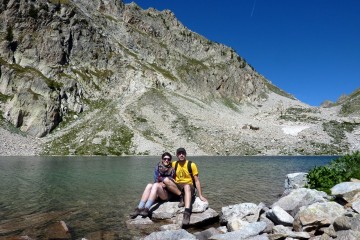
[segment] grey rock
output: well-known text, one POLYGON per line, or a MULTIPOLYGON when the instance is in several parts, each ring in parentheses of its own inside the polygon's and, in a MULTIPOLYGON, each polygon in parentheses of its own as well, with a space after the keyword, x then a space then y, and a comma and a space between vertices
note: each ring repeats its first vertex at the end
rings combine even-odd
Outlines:
POLYGON ((216 230, 213 226, 212 228, 207 229, 203 231, 194 233, 194 234, 196 238, 197 239, 202 240, 206 240, 210 238, 211 236, 222 233, 222 232, 217 229, 216 230))
POLYGON ((292 190, 294 189, 303 188, 307 182, 307 178, 306 180, 307 173, 303 172, 300 172, 296 173, 292 173, 287 175, 285 181, 285 186, 284 184, 285 190, 292 190))
POLYGON ((351 218, 349 217, 343 216, 339 216, 341 217, 336 218, 333 223, 334 230, 336 231, 347 230, 351 229, 351 221, 350 223, 351 218))
POLYGON ((142 239, 147 240, 165 240, 184 239, 182 240, 189 239, 196 239, 196 237, 192 234, 183 229, 179 229, 181 230, 165 230, 167 231, 154 232, 142 239))
POLYGON ((360 182, 344 182, 339 184, 338 184, 331 188, 331 195, 339 197, 341 197, 348 202, 352 203, 358 200, 360 200, 360 182))
POLYGON ((155 207, 155 210, 152 211, 152 219, 170 219, 174 217, 179 213, 182 211, 180 210, 182 209, 178 208, 178 202, 166 202, 160 204, 155 207))
POLYGON ((130 229, 142 228, 146 228, 150 225, 153 225, 154 223, 149 217, 145 218, 140 217, 142 216, 138 216, 134 219, 130 219, 126 221, 126 226, 130 229))
POLYGON ((310 237, 309 233, 305 232, 294 232, 290 230, 290 229, 286 227, 281 225, 276 225, 278 226, 274 226, 273 231, 274 234, 281 235, 284 237, 286 237, 298 239, 309 239, 310 237))
POLYGON ((272 204, 272 209, 275 205, 280 207, 286 211, 291 215, 294 217, 301 207, 310 205, 317 202, 326 202, 327 200, 327 194, 323 192, 311 189, 304 188, 300 188, 292 191, 286 196, 280 198, 279 200, 272 204))
POLYGON ((356 200, 358 201, 354 201, 352 204, 352 209, 358 213, 360 213, 360 200, 356 200))
MULTIPOLYGON (((190 217, 190 222, 189 226, 200 226, 209 224, 217 222, 219 218, 219 214, 214 210, 210 208, 208 208, 205 212, 199 213, 192 213, 190 217)), ((181 225, 183 218, 183 214, 178 214, 175 221, 176 221, 177 224, 181 225)))
POLYGON ((336 240, 359 240, 360 238, 360 232, 351 230, 348 230, 344 231, 338 231, 337 234, 336 240))
POLYGON ((278 206, 274 206, 273 208, 269 210, 266 214, 266 216, 276 224, 281 224, 287 226, 292 226, 294 219, 293 217, 280 207, 278 206))
POLYGON ((226 206, 228 207, 222 207, 222 209, 220 215, 220 223, 223 224, 227 224, 228 220, 232 218, 238 218, 245 221, 250 222, 256 222, 259 218, 260 212, 262 208, 262 205, 260 206, 253 203, 241 203, 241 204, 226 206))
POLYGON ((295 220, 293 226, 295 231, 306 231, 310 229, 316 228, 332 224, 337 217, 342 216, 346 212, 343 206, 337 203, 333 202, 327 202, 323 203, 315 203, 306 207, 302 207, 295 217, 295 220))
POLYGON ((254 223, 250 223, 246 226, 240 230, 232 232, 227 232, 229 233, 215 235, 209 238, 210 239, 218 240, 223 239, 227 240, 227 239, 231 240, 236 239, 242 240, 240 239, 245 239, 259 235, 266 227, 266 223, 262 222, 252 222, 254 223))
POLYGON ((209 204, 210 203, 201 201, 199 197, 196 197, 194 203, 192 205, 192 212, 195 213, 200 213, 206 211, 207 208, 208 210, 209 205, 209 204))

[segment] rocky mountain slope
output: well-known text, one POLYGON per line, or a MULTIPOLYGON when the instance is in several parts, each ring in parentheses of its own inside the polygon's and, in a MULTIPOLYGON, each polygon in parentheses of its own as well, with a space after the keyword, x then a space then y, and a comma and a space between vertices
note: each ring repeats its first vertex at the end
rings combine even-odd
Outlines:
POLYGON ((88 155, 159 154, 165 150, 172 151, 179 146, 186 147, 191 155, 218 154, 222 155, 289 154, 339 154, 360 149, 359 92, 336 104, 327 103, 325 107, 315 108, 302 103, 275 86, 261 75, 231 48, 210 41, 188 29, 179 22, 171 11, 143 10, 135 4, 126 4, 117 0, 60 0, 7 0, 2 2, 0 10, 0 104, 2 127, 10 123, 28 135, 41 149, 36 154, 68 155, 79 154, 88 155))

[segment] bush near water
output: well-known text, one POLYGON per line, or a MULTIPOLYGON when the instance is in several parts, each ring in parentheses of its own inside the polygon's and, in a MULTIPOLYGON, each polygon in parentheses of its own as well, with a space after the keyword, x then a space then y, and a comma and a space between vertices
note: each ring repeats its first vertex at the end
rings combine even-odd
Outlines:
POLYGON ((352 178, 360 179, 360 151, 355 152, 338 158, 332 161, 328 165, 317 167, 312 168, 307 175, 308 187, 316 190, 323 191, 329 194, 332 187, 339 183, 348 181, 352 178))

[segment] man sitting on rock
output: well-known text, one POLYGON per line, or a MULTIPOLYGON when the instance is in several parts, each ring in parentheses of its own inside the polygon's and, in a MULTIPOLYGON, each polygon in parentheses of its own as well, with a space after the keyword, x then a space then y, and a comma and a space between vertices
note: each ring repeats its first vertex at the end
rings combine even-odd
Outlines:
POLYGON ((192 197, 196 196, 195 195, 195 187, 196 187, 199 198, 203 201, 207 202, 207 200, 202 194, 201 186, 200 181, 198 175, 198 170, 196 164, 186 159, 186 150, 183 148, 178 148, 176 152, 177 157, 179 161, 172 162, 172 166, 175 170, 175 182, 169 179, 165 179, 164 182, 166 185, 168 190, 178 196, 180 200, 179 207, 186 207, 183 216, 183 220, 182 225, 185 226, 189 225, 190 221, 192 197))

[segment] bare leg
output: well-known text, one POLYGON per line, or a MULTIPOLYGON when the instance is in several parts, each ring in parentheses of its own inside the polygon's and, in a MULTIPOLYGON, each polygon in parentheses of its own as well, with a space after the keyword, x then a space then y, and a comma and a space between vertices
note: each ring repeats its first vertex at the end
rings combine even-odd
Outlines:
POLYGON ((178 188, 175 183, 168 178, 165 178, 164 182, 168 190, 179 196, 181 195, 181 191, 178 188))
POLYGON ((191 190, 190 185, 185 185, 184 188, 185 198, 184 196, 185 208, 190 208, 191 204, 191 190))
POLYGON ((141 201, 146 202, 149 198, 153 184, 149 183, 145 188, 145 189, 141 198, 141 201))
POLYGON ((168 199, 168 195, 167 191, 163 188, 162 184, 158 183, 155 183, 152 188, 151 191, 149 198, 151 200, 155 201, 158 196, 161 200, 166 200, 168 199))

